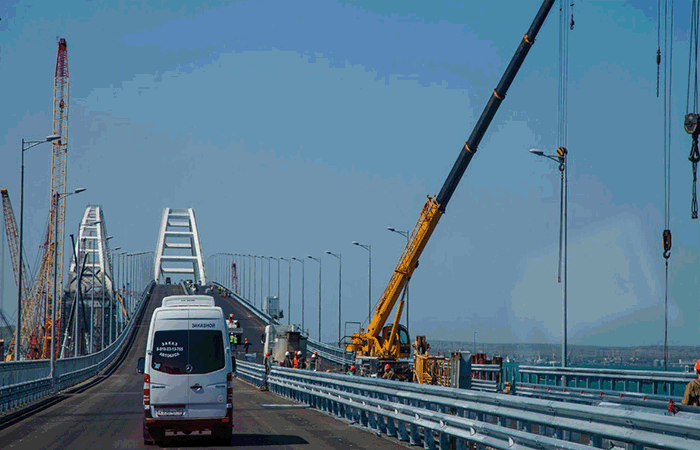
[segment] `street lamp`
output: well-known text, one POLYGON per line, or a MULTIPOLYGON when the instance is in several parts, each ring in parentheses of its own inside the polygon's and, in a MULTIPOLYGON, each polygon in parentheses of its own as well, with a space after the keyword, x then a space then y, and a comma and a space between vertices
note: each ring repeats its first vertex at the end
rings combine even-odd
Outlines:
MULTIPOLYGON (((101 283, 101 294, 102 296, 100 312, 101 316, 100 320, 101 334, 101 339, 100 352, 104 347, 104 340, 105 328, 104 324, 105 314, 105 305, 104 307, 105 299, 105 274, 109 250, 106 245, 104 251, 102 252, 101 283)), ((110 235, 105 238, 106 242, 114 237, 110 235)))
POLYGON ((299 259, 295 257, 290 258, 295 261, 300 262, 302 265, 302 271, 301 294, 301 323, 302 333, 304 330, 304 323, 305 325, 304 318, 305 317, 304 310, 304 278, 305 266, 304 261, 303 259, 299 259))
MULTIPOLYGON (((268 262, 268 289, 267 294, 268 292, 268 303, 271 296, 271 261, 272 257, 264 257, 268 262)), ((268 305, 267 304, 269 310, 269 303, 268 305)))
MULTIPOLYGON (((409 288, 410 278, 406 283, 405 287, 406 295, 406 323, 407 333, 409 330, 409 288)), ((406 238, 408 247, 410 236, 408 231, 397 230, 392 227, 387 227, 387 230, 401 235, 406 238)), ((409 335, 410 337, 410 332, 409 335)))
POLYGON ((288 298, 287 319, 288 325, 290 325, 291 321, 291 264, 291 260, 286 258, 280 257, 279 256, 279 260, 283 260, 287 262, 288 264, 288 298))
MULTIPOLYGON (((268 261, 271 260, 276 260, 278 264, 277 277, 277 297, 278 303, 279 305, 280 297, 280 259, 276 257, 269 257, 268 261)), ((268 270, 269 272, 269 267, 268 270)))
POLYGON ((55 322, 55 315, 58 275, 57 271, 58 247, 58 206, 60 198, 67 198, 68 196, 80 193, 86 190, 85 188, 76 188, 73 192, 59 193, 54 193, 54 203, 53 207, 54 211, 54 246, 53 250, 54 256, 53 292, 51 310, 52 308, 51 319, 51 338, 50 342, 51 346, 50 357, 50 376, 53 380, 55 365, 54 361, 55 357, 55 322))
POLYGON ((474 345, 473 349, 474 351, 474 355, 476 355, 476 337, 477 331, 475 331, 473 332, 474 338, 474 342, 473 346, 474 345))
POLYGON ((42 143, 55 141, 62 137, 59 135, 51 135, 42 140, 32 140, 28 141, 23 138, 21 141, 21 169, 20 192, 20 219, 19 242, 18 290, 17 309, 17 317, 15 335, 15 361, 19 361, 19 356, 21 320, 22 289, 23 283, 23 215, 24 203, 23 199, 24 187, 24 152, 31 148, 42 143))
POLYGON ((322 297, 321 292, 322 292, 321 287, 321 269, 322 267, 321 258, 316 258, 310 255, 306 255, 306 257, 315 261, 319 263, 319 277, 318 300, 318 313, 319 319, 318 324, 319 336, 318 341, 322 343, 321 336, 321 306, 322 302, 321 301, 322 297))
MULTIPOLYGON (((112 288, 110 306, 110 312, 109 335, 109 344, 110 346, 114 339, 114 328, 116 328, 116 317, 114 314, 114 304, 115 298, 114 291, 114 282, 115 278, 112 270, 110 270, 112 279, 112 288), (114 321, 114 326, 112 325, 114 321)), ((108 260, 110 264, 110 269, 112 269, 112 260, 111 255, 108 255, 108 260)), ((118 246, 111 250, 111 252, 116 252, 122 248, 118 246)))
POLYGON ((352 244, 361 247, 365 249, 369 252, 368 277, 368 326, 371 319, 371 245, 365 245, 355 241, 353 241, 352 244))
POLYGON ((565 147, 558 147, 556 155, 546 155, 543 151, 536 149, 530 149, 530 153, 552 160, 559 164, 560 178, 560 225, 559 248, 558 280, 562 285, 563 306, 562 335, 562 367, 567 367, 567 261, 568 257, 567 253, 567 221, 568 199, 568 176, 566 159, 568 152, 565 147), (563 283, 562 280, 562 271, 563 273, 563 283), (562 269, 562 261, 563 263, 563 272, 562 269))
POLYGON ((333 253, 329 251, 325 251, 326 254, 333 256, 339 260, 339 270, 338 293, 339 291, 338 298, 338 344, 340 347, 341 337, 342 312, 341 292, 342 293, 341 289, 342 275, 342 255, 333 253))

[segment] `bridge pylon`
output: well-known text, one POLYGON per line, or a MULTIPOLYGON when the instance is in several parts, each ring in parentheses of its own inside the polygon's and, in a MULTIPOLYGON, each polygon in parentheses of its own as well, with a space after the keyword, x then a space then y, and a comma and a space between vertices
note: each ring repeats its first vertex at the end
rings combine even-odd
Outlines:
POLYGON ((193 208, 181 209, 164 208, 155 256, 155 282, 161 283, 163 278, 171 274, 176 275, 192 275, 192 280, 201 285, 205 284, 206 280, 201 246, 193 208))

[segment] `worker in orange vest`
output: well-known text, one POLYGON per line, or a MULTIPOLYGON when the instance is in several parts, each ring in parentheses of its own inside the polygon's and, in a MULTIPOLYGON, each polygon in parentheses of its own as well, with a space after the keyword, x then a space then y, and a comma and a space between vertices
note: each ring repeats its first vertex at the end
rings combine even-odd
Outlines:
POLYGON ((299 357, 295 352, 293 363, 293 368, 296 369, 298 368, 299 364, 299 357))
POLYGON ((249 352, 249 348, 250 344, 247 337, 244 340, 244 347, 245 353, 247 353, 249 352))

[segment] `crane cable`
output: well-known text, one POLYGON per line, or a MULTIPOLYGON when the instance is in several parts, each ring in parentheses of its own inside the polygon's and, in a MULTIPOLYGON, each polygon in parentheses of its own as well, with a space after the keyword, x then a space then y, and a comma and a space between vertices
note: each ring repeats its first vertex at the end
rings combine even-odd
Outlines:
POLYGON ((687 133, 691 134, 692 138, 691 149, 688 158, 691 162, 693 175, 691 209, 691 219, 698 219, 697 181, 697 168, 700 161, 700 150, 698 146, 698 137, 700 133, 698 114, 698 41, 700 13, 698 9, 700 2, 693 0, 690 25, 689 63, 688 74, 687 103, 684 127, 687 133), (691 84, 693 87, 693 93, 691 99, 691 84))
MULTIPOLYGON (((664 370, 667 370, 668 354, 668 303, 669 281, 669 262, 672 245, 672 236, 670 228, 671 162, 670 158, 671 134, 671 115, 672 107, 671 103, 673 55, 673 28, 674 24, 673 13, 673 0, 670 0, 670 10, 668 0, 664 0, 663 27, 664 61, 664 93, 663 97, 664 103, 663 107, 664 127, 663 145, 664 149, 664 229, 662 235, 663 255, 665 262, 664 318, 664 370)), ((661 18, 661 5, 659 1, 659 18, 661 18)), ((659 37, 660 35, 661 24, 659 21, 659 37)), ((660 63, 660 52, 658 59, 660 63)))
POLYGON ((661 0, 657 0, 657 47, 656 60, 657 68, 656 91, 656 97, 659 98, 660 73, 661 53, 660 49, 661 37, 661 0))
POLYGON ((569 5, 568 1, 560 0, 559 37, 559 76, 558 107, 558 142, 557 155, 559 159, 560 183, 560 216, 559 245, 558 276, 558 282, 562 283, 562 271, 566 275, 567 251, 567 213, 566 206, 568 202, 568 173, 566 169, 566 160, 568 140, 568 101, 568 75, 569 67, 568 32, 574 29, 573 0, 569 5), (571 8, 570 14, 567 7, 571 8))

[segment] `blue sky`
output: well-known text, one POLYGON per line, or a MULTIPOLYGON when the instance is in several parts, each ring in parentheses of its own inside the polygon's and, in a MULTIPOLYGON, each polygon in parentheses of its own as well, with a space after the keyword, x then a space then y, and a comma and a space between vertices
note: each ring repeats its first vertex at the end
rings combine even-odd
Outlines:
MULTIPOLYGON (((113 243, 130 252, 154 250, 163 207, 195 207, 205 255, 222 252, 283 256, 322 255, 326 249, 343 255, 343 320, 366 320, 367 252, 350 244, 354 240, 372 245, 373 299, 379 298, 402 249, 403 239, 385 228, 412 229, 427 195, 436 194, 541 2, 479 1, 463 2, 224 2, 203 7, 195 2, 20 2, 0 6, 0 84, 4 87, 0 118, 0 185, 7 187, 18 211, 20 139, 49 135, 57 37, 67 38, 70 78, 68 189, 84 187, 89 190, 68 200, 67 233, 75 232, 86 204, 102 204, 113 243)), ((627 345, 663 343, 663 146, 662 100, 656 98, 656 1, 576 1, 576 28, 570 33, 569 137, 569 337, 572 344, 627 345)), ((429 339, 480 340, 492 342, 559 342, 561 335, 561 288, 556 279, 559 193, 556 165, 527 153, 534 146, 553 152, 557 144, 558 13, 555 6, 422 257, 411 284, 410 326, 412 335, 425 334, 429 339)), ((697 221, 690 221, 690 138, 682 129, 686 93, 688 12, 677 5, 674 51, 671 218, 674 246, 670 269, 670 343, 697 344, 699 236, 697 221)), ((48 145, 26 152, 26 247, 33 262, 47 221, 50 168, 48 145)), ((337 260, 323 256, 323 339, 332 341, 337 331, 337 260)), ((306 315, 313 337, 316 329, 317 265, 309 260, 306 267, 306 315)), ((6 251, 5 275, 1 279, 4 311, 14 315, 14 284, 6 251)), ((299 322, 300 267, 293 267, 292 320, 299 322)), ((282 266, 282 298, 286 300, 286 266, 282 266)))

